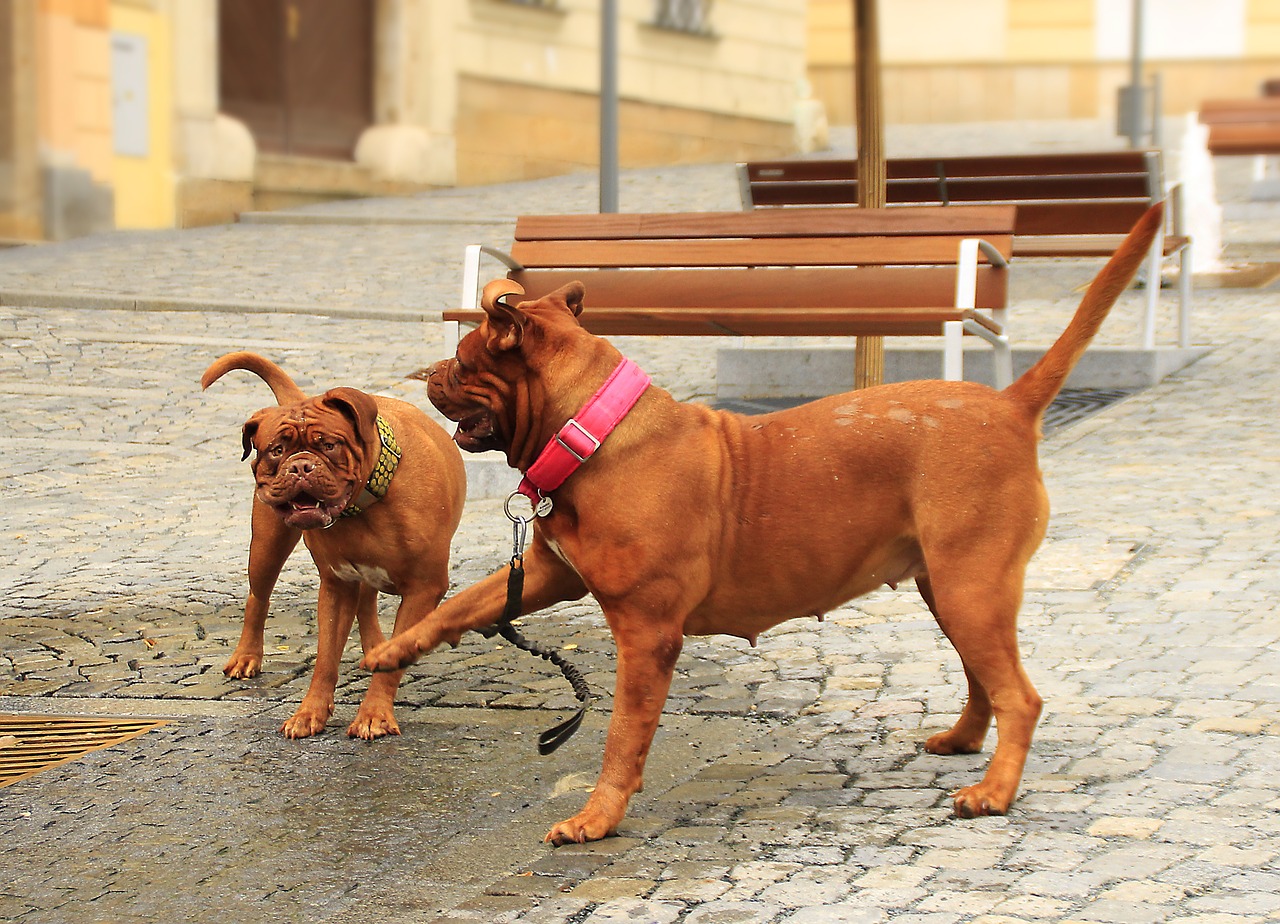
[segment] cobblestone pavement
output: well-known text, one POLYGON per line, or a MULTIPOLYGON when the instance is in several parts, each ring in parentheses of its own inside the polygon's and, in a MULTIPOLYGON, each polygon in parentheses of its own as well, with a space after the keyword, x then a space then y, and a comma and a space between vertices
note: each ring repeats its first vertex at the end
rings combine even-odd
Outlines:
MULTIPOLYGON (((956 658, 913 592, 875 593, 816 621, 784 624, 751 649, 737 640, 689 640, 642 792, 615 839, 552 850, 539 842, 549 824, 576 811, 598 768, 613 679, 613 650, 597 608, 585 601, 527 620, 527 635, 570 651, 603 699, 575 739, 550 758, 536 758, 532 739, 573 704, 566 685, 544 663, 477 636, 426 658, 407 673, 397 709, 404 735, 366 744, 342 735, 367 682, 348 650, 332 727, 318 738, 287 742, 274 731, 303 695, 314 650, 315 575, 305 554, 292 559, 276 592, 262 677, 229 683, 220 670, 240 631, 251 480, 239 459, 239 424, 270 397, 262 382, 235 374, 202 395, 198 375, 222 351, 249 347, 275 357, 309 390, 345 383, 426 403, 419 385, 402 377, 443 349, 431 314, 455 299, 461 245, 477 239, 502 243, 515 213, 592 208, 591 178, 572 178, 314 208, 224 228, 104 237, 0 253, 0 499, 0 712, 165 717, 169 725, 0 789, 0 920, 25 922, 318 921, 686 922, 690 924, 1243 921, 1280 921, 1280 646, 1277 500, 1280 326, 1275 287, 1197 292, 1197 339, 1216 348, 1197 364, 1046 440, 1041 454, 1055 515, 1030 574, 1021 630, 1027 668, 1047 701, 1019 799, 1008 818, 953 820, 946 793, 978 777, 989 755, 941 758, 922 752, 924 736, 953 722, 965 684, 956 658)), ((1073 263, 1018 266, 1014 312, 1021 342, 1046 344, 1068 317, 1092 268, 1073 263)), ((1096 125, 891 130, 890 149, 1000 149, 1113 143, 1096 125)), ((737 201, 729 166, 626 172, 623 208, 734 208, 737 201)), ((622 346, 681 398, 713 393, 715 341, 625 339, 622 346)), ((1220 166, 1231 253, 1278 260, 1280 204, 1246 201, 1245 163, 1220 166)), ((473 497, 454 544, 453 581, 464 586, 504 562, 510 537, 499 499, 473 497)), ((1127 294, 1105 336, 1129 339, 1141 296, 1127 294)))

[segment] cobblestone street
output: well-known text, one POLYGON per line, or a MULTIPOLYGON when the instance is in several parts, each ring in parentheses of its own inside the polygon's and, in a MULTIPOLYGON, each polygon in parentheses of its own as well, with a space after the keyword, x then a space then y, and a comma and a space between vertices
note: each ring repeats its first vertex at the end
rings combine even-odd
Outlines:
MULTIPOLYGON (((230 920, 404 924, 421 921, 743 924, 940 924, 1063 921, 1117 924, 1280 922, 1280 566, 1280 360, 1278 288, 1197 290, 1193 339, 1214 348, 1203 360, 1047 438, 1040 451, 1054 516, 1030 574, 1020 630, 1026 667, 1046 703, 1018 800, 1007 818, 952 819, 948 793, 977 779, 991 754, 942 758, 924 753, 923 738, 955 721, 966 684, 959 662, 912 587, 866 596, 816 621, 785 623, 751 648, 737 639, 688 640, 645 780, 616 838, 553 850, 540 842, 550 824, 577 811, 598 771, 613 682, 614 650, 598 608, 588 599, 524 621, 527 636, 568 653, 601 697, 577 737, 547 759, 536 756, 536 736, 575 705, 567 683, 546 663, 476 634, 408 670, 396 705, 403 736, 363 743, 343 734, 368 683, 354 638, 344 658, 336 713, 323 736, 290 742, 276 732, 304 694, 315 650, 315 569, 303 551, 291 558, 274 596, 262 676, 229 682, 220 671, 241 631, 252 478, 241 460, 240 425, 272 396, 255 376, 235 372, 202 394, 199 374, 220 353, 249 348, 277 360, 309 394, 342 383, 428 405, 423 385, 404 376, 444 352, 437 312, 456 301, 463 244, 506 243, 515 214, 592 209, 593 176, 295 210, 204 230, 109 235, 0 253, 0 542, 0 713, 159 717, 169 724, 0 789, 0 920, 29 924, 230 920)), ((1014 264, 1012 306, 1019 342, 1046 346, 1066 322, 1096 263, 1014 264)), ((738 207, 731 165, 626 172, 623 210, 738 207)), ((512 533, 481 462, 452 555, 452 584, 464 587, 507 561, 512 533)), ((680 399, 713 396, 717 340, 619 338, 619 345, 680 399)), ((1280 262, 1280 202, 1250 201, 1241 158, 1220 168, 1229 254, 1280 262)), ((1117 144, 1092 122, 1007 138, 1008 146, 1117 144)), ((963 135, 891 133, 890 148, 999 142, 973 125, 963 135)), ((1142 294, 1126 293, 1102 342, 1131 342, 1142 294)))

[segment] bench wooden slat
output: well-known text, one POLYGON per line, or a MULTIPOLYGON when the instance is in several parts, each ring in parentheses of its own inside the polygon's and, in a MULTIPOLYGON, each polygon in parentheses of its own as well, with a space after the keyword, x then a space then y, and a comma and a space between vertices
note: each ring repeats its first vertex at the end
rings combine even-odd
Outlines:
MULTIPOLYGON (((652 267, 815 266, 846 265, 955 265, 959 251, 960 237, 938 235, 927 237, 833 237, 803 238, 642 240, 524 241, 515 243, 510 254, 527 268, 652 267)), ((988 240, 1004 254, 1012 251, 1012 235, 988 240)))
MULTIPOLYGON (((899 307, 953 303, 955 294, 955 267, 898 267, 854 266, 838 267, 777 269, 565 270, 525 270, 509 274, 525 289, 528 299, 536 299, 572 281, 581 281, 586 288, 585 309, 592 310, 626 307, 713 307, 774 308, 781 307, 850 309, 870 306, 899 307)), ((990 265, 978 266, 975 306, 981 308, 1003 308, 1007 302, 1008 273, 990 265)))
POLYGON ((828 208, 738 212, 629 214, 623 213, 519 216, 514 237, 516 241, 627 240, 683 239, 738 237, 807 237, 875 235, 920 237, 930 234, 977 237, 1001 234, 1013 225, 1015 207, 1003 204, 987 206, 921 207, 908 214, 882 210, 828 208))
MULTIPOLYGON (((938 336, 947 321, 971 321, 999 334, 1000 327, 977 311, 947 307, 929 308, 894 308, 822 309, 775 306, 763 308, 628 308, 584 309, 580 321, 587 330, 600 335, 761 336, 938 336)), ((445 320, 478 325, 484 318, 481 311, 448 311, 443 314, 445 320)))
MULTIPOLYGON (((1124 234, 1106 235, 1089 234, 1085 235, 1048 235, 1015 239, 1014 256, 1031 257, 1110 257, 1124 240, 1124 234)), ((1189 243, 1189 238, 1184 236, 1166 235, 1163 246, 1164 255, 1176 254, 1189 243)))
MULTIPOLYGON (((918 158, 891 158, 886 164, 887 179, 937 179, 940 174, 950 178, 1041 176, 1074 176, 1108 174, 1148 174, 1147 152, 1142 150, 1048 154, 1000 155, 918 158)), ((750 162, 746 165, 749 178, 753 183, 781 180, 855 180, 857 176, 856 160, 840 158, 824 159, 765 161, 750 162)))
MULTIPOLYGON (((935 178, 889 179, 886 190, 892 201, 930 203, 1006 203, 1050 199, 1081 199, 1086 200, 1126 198, 1150 202, 1147 177, 1139 174, 1102 174, 1040 177, 949 177, 943 182, 935 178)), ((834 202, 857 202, 858 181, 851 179, 824 179, 818 180, 763 181, 753 184, 752 193, 757 204, 764 204, 770 198, 787 200, 785 194, 810 187, 820 190, 834 202)))
POLYGON ((1246 121, 1280 120, 1280 97, 1259 97, 1238 99, 1214 99, 1203 101, 1199 109, 1199 121, 1209 125, 1246 121))

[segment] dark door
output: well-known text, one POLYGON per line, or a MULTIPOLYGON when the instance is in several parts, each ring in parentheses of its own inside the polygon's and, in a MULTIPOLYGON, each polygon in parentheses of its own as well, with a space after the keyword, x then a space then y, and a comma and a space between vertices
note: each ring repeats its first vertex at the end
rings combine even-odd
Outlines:
POLYGON ((373 122, 372 57, 373 35, 373 0, 219 0, 219 82, 221 111, 246 123, 262 151, 335 158, 350 158, 361 132, 373 122))

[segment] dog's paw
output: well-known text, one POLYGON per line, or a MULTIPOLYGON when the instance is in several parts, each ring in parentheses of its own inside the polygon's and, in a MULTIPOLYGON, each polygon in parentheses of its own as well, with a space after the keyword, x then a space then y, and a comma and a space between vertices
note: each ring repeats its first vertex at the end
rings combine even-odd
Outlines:
POLYGON ((355 719, 349 726, 347 730, 348 737, 371 740, 390 735, 400 735, 401 731, 398 724, 389 710, 365 712, 362 706, 355 719))
POLYGON ((286 738, 299 739, 322 733, 329 717, 332 713, 333 707, 331 703, 326 708, 314 707, 310 706, 304 702, 290 719, 286 720, 279 729, 286 738))
POLYGON ((262 653, 243 653, 236 650, 223 669, 224 675, 229 679, 248 679, 256 676, 261 672, 262 658, 262 653))
POLYGON ((582 843, 603 839, 614 832, 615 825, 596 813, 585 810, 574 817, 561 822, 554 826, 544 838, 544 842, 557 846, 573 843, 582 843))
POLYGON ((986 816, 1002 816, 1006 814, 1012 799, 992 793, 990 788, 981 784, 963 788, 953 794, 953 812, 958 818, 971 819, 986 816))
POLYGON ((981 751, 985 735, 971 736, 962 735, 953 729, 946 732, 935 734, 926 740, 924 748, 928 753, 943 756, 977 753, 981 751))
POLYGON ((416 661, 421 652, 414 640, 404 635, 393 637, 365 654, 360 663, 361 668, 374 672, 390 672, 404 669, 416 661))

